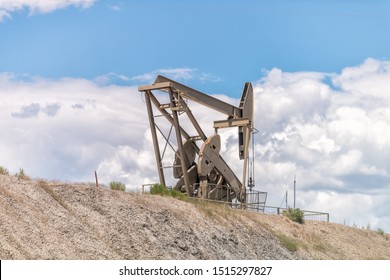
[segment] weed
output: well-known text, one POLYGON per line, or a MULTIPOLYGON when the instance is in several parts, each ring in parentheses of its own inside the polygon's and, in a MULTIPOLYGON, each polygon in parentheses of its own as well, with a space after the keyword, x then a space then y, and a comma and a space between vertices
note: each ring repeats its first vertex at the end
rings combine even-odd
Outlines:
POLYGON ((377 231, 378 234, 383 235, 384 235, 384 230, 380 228, 378 228, 377 231))
POLYGON ((37 182, 38 186, 41 187, 45 188, 46 187, 49 185, 47 181, 43 179, 38 179, 37 182))
POLYGON ((111 190, 115 190, 124 191, 126 190, 126 187, 124 183, 117 181, 111 181, 109 185, 111 190))
POLYGON ((150 194, 157 195, 167 195, 169 194, 169 190, 165 185, 161 184, 155 184, 150 187, 150 194))
POLYGON ((298 223, 303 224, 304 222, 304 212, 302 211, 298 208, 294 209, 292 208, 288 208, 288 209, 283 211, 283 215, 287 217, 291 220, 298 223))
POLYGON ((314 245, 314 249, 321 252, 325 252, 326 250, 326 246, 322 243, 318 243, 314 245))
POLYGON ((154 195, 169 196, 176 198, 180 200, 186 200, 186 195, 182 193, 181 192, 167 187, 161 184, 153 184, 150 189, 150 193, 154 195))
POLYGON ((298 242, 295 240, 287 236, 282 233, 275 233, 275 235, 284 247, 290 251, 290 252, 294 252, 298 250, 298 242))
POLYGON ((5 168, 0 166, 0 174, 3 175, 9 175, 9 171, 5 168))
POLYGON ((15 174, 16 177, 21 180, 29 181, 32 179, 27 175, 26 175, 23 169, 20 169, 18 173, 15 174))

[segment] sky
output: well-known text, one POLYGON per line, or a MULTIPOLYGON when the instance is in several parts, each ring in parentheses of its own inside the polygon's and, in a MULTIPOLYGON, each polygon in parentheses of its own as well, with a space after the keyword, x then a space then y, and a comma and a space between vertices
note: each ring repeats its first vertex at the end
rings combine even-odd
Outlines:
MULTIPOLYGON (((92 182, 97 169, 100 182, 123 181, 129 190, 158 181, 145 103, 137 87, 151 83, 160 74, 237 105, 245 82, 252 82, 255 95, 255 127, 259 131, 255 136, 255 171, 256 189, 268 192, 268 205, 280 206, 287 190, 291 201, 294 175, 297 179, 297 208, 328 212, 332 222, 390 230, 390 40, 387 33, 390 27, 390 1, 334 0, 212 1, 175 1, 13 0, 0 0, 0 165, 16 173, 21 167, 32 177, 56 180, 92 182)), ((235 171, 243 164, 237 157, 236 130, 222 132, 222 154, 235 171)), ((213 133, 212 125, 216 115, 198 104, 190 104, 209 136, 213 133)))

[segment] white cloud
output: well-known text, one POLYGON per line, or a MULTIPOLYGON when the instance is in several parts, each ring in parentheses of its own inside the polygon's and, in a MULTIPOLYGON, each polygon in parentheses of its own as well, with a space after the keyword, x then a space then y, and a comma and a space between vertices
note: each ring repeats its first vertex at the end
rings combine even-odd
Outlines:
POLYGON ((216 75, 211 73, 204 72, 200 72, 195 68, 169 68, 165 69, 160 69, 156 70, 136 76, 130 79, 137 82, 146 83, 153 83, 157 75, 161 75, 176 81, 181 82, 186 82, 190 80, 197 80, 203 83, 208 82, 219 82, 223 80, 216 75))
POLYGON ((390 61, 381 61, 369 58, 362 64, 356 67, 348 67, 344 69, 341 74, 334 78, 334 83, 339 86, 343 90, 355 95, 365 98, 370 97, 376 97, 388 102, 390 99, 388 88, 382 86, 384 83, 388 83, 390 76, 390 61))
POLYGON ((60 9, 66 8, 70 6, 74 6, 82 8, 88 8, 92 6, 97 0, 71 0, 73 1, 65 0, 0 0, 0 22, 6 17, 10 18, 12 13, 20 11, 27 8, 30 12, 30 14, 45 13, 49 13, 54 11, 60 9))
MULTIPOLYGON (((269 205, 279 206, 287 188, 291 199, 294 174, 297 176, 297 206, 303 209, 329 212, 332 221, 363 226, 380 227, 389 232, 390 168, 390 110, 388 106, 390 87, 387 77, 390 72, 389 62, 369 59, 359 66, 346 68, 340 74, 330 73, 285 73, 277 69, 271 69, 264 77, 254 84, 255 98, 255 126, 259 131, 255 138, 256 161, 255 166, 256 188, 268 192, 269 205), (377 94, 371 94, 374 87, 377 94)), ((97 169, 101 183, 107 183, 113 180, 120 180, 130 188, 140 187, 144 183, 150 183, 158 180, 145 105, 142 97, 135 87, 112 85, 111 80, 128 82, 132 79, 111 73, 101 79, 91 80, 65 78, 57 80, 34 78, 25 79, 11 73, 0 73, 0 119, 0 166, 4 166, 14 172, 23 167, 30 176, 77 181, 94 181, 93 172, 97 169)), ((225 159, 237 173, 241 173, 242 163, 238 158, 236 129, 220 130, 222 134, 222 152, 225 159)), ((208 136, 213 133, 213 121, 225 117, 190 101, 190 107, 208 136)), ((177 74, 176 78, 190 78, 194 71, 177 71, 170 72, 177 74)), ((159 126, 167 135, 171 125, 157 117, 159 126)), ((171 165, 173 153, 169 146, 163 165, 171 165)), ((217 97, 237 106, 240 100, 225 96, 217 97)), ((166 176, 169 180, 171 170, 167 169, 166 176)), ((153 81, 155 77, 150 74, 149 78, 153 81)))
POLYGON ((100 85, 115 84, 119 82, 127 82, 127 84, 130 80, 130 78, 124 75, 118 74, 113 72, 109 72, 111 73, 104 74, 97 77, 94 80, 100 85))
POLYGON ((221 82, 222 80, 222 78, 211 73, 201 73, 199 79, 202 82, 221 82))
POLYGON ((171 79, 180 81, 184 81, 193 79, 196 71, 197 71, 197 69, 189 68, 170 68, 168 69, 161 69, 155 70, 151 72, 136 76, 131 78, 133 80, 140 82, 150 83, 153 82, 157 75, 161 75, 169 77, 171 79))
MULTIPOLYGON (((91 174, 103 163, 110 160, 112 156, 123 150, 142 150, 145 131, 147 131, 146 114, 140 93, 135 88, 110 85, 101 86, 88 80, 66 78, 58 80, 48 80, 40 78, 34 78, 29 81, 18 80, 10 74, 1 74, 0 79, 1 112, 0 137, 1 141, 0 150, 1 157, 0 164, 14 171, 23 168, 33 176, 55 179, 84 180, 92 180, 91 174)), ((117 161, 123 165, 128 164, 123 170, 129 174, 136 171, 131 163, 137 160, 136 154, 130 155, 127 161, 117 161)), ((141 182, 139 178, 129 178, 126 183, 133 179, 134 184, 141 182)), ((102 175, 107 171, 101 168, 102 175)), ((150 176, 141 172, 145 178, 150 176)))
POLYGON ((389 198, 390 164, 390 121, 388 108, 390 97, 390 62, 377 60, 369 58, 360 65, 346 68, 339 74, 331 73, 285 73, 278 69, 273 69, 255 84, 256 119, 255 126, 261 131, 256 137, 256 148, 257 158, 256 169, 259 175, 258 186, 269 192, 282 194, 287 186, 291 192, 294 175, 296 174, 299 188, 299 207, 331 212, 334 221, 348 220, 354 222, 374 223, 379 226, 386 227, 375 217, 376 207, 382 207, 374 202, 373 195, 389 198), (290 167, 281 170, 281 166, 290 167))

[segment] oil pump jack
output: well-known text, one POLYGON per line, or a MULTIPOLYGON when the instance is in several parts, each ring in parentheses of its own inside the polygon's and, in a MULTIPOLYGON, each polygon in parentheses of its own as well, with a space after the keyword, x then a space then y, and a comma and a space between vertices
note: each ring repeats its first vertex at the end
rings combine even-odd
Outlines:
POLYGON ((155 122, 155 117, 153 109, 153 105, 166 120, 171 124, 175 131, 177 147, 173 165, 173 176, 177 181, 174 188, 183 192, 190 197, 198 197, 231 202, 235 199, 241 203, 246 203, 246 186, 245 186, 250 139, 253 128, 254 99, 252 86, 250 82, 245 83, 240 102, 238 108, 223 101, 162 76, 158 76, 153 84, 140 86, 138 90, 144 94, 153 142, 155 155, 160 183, 165 185, 165 175, 157 132, 158 128, 155 122), (221 137, 218 133, 219 129, 238 127, 238 157, 243 163, 243 174, 240 180, 226 162, 220 153, 221 149, 221 137), (195 102, 226 115, 226 119, 214 121, 214 135, 207 137, 188 105, 187 101, 195 102), (181 115, 186 115, 196 132, 196 135, 190 135, 183 127, 180 122, 181 115), (156 96, 155 91, 167 93, 170 101, 162 104, 156 96))

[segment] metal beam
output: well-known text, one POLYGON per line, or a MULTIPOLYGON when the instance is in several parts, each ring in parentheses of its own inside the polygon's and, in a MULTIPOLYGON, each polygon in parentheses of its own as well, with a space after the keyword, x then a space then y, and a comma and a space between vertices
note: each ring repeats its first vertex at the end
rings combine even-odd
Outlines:
POLYGON ((240 201, 245 203, 246 197, 246 181, 247 169, 248 153, 248 149, 250 141, 250 129, 249 125, 246 125, 242 127, 243 129, 244 142, 243 157, 243 165, 244 163, 243 169, 243 173, 242 186, 240 196, 241 194, 241 199, 240 201))
MULTIPOLYGON (((150 96, 151 100, 164 117, 173 125, 174 125, 174 121, 171 115, 164 109, 162 109, 160 105, 161 105, 155 96, 151 94, 150 96)), ((184 129, 180 127, 180 131, 183 137, 187 140, 188 140, 192 138, 184 129)), ((199 151, 199 147, 194 143, 196 142, 190 141, 193 143, 195 151, 198 153, 199 151)))
POLYGON ((235 119, 231 119, 218 121, 214 121, 214 128, 226 128, 240 126, 248 125, 250 124, 250 120, 247 118, 237 118, 235 119))
MULTIPOLYGON (((185 154, 183 146, 182 138, 181 133, 181 128, 179 124, 178 114, 177 111, 172 111, 173 121, 173 122, 175 129, 179 153, 181 160, 181 164, 183 175, 186 192, 187 196, 191 198, 192 195, 189 184, 189 180, 187 171, 189 166, 186 166, 185 160, 185 154)), ((174 98, 174 93, 170 90, 169 89, 169 94, 170 98, 171 106, 174 107, 176 106, 174 98)))
POLYGON ((241 117, 242 113, 240 109, 223 101, 220 100, 184 85, 159 75, 156 79, 154 85, 159 87, 159 89, 163 89, 160 85, 167 85, 167 83, 170 83, 170 86, 179 91, 181 96, 188 99, 203 105, 220 112, 231 117, 241 117))
POLYGON ((149 121, 151 130, 153 143, 154 147, 156 161, 158 173, 160 181, 161 184, 165 186, 165 180, 164 173, 162 169, 161 155, 160 152, 157 135, 156 130, 156 126, 154 120, 153 114, 153 110, 151 105, 150 96, 153 94, 149 91, 145 91, 145 100, 147 107, 149 121))
POLYGON ((170 82, 163 82, 161 83, 155 83, 151 85, 147 85, 141 86, 138 88, 138 91, 147 91, 152 90, 167 89, 171 87, 172 86, 170 82))
POLYGON ((196 120, 190 109, 186 103, 184 101, 180 95, 179 96, 179 101, 181 104, 181 105, 186 113, 192 124, 196 130, 201 140, 206 141, 207 137, 203 131, 199 124, 196 120))

